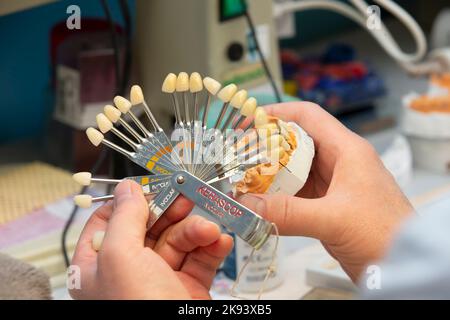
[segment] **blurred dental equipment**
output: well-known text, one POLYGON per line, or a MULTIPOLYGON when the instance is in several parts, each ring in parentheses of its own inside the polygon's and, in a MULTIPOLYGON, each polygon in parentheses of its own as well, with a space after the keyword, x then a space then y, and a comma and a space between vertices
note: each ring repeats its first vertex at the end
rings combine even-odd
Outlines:
MULTIPOLYGON (((435 48, 427 54, 427 42, 424 33, 421 28, 411 15, 407 13, 404 9, 394 2, 389 0, 374 0, 377 6, 369 5, 363 0, 349 0, 352 5, 330 0, 301 0, 297 1, 274 2, 274 16, 278 19, 282 19, 289 13, 314 9, 321 9, 333 11, 342 15, 354 21, 368 31, 390 56, 410 74, 418 76, 441 73, 450 71, 450 46, 435 48), (380 7, 385 9, 402 22, 412 35, 416 44, 416 51, 413 53, 405 53, 399 46, 379 16, 380 7)), ((436 36, 437 39, 441 38, 436 36)))

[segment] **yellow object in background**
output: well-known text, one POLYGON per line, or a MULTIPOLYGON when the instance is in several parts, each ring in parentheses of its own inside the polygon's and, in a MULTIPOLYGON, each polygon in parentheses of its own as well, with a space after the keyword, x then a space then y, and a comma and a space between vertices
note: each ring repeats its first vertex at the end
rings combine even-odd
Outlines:
POLYGON ((38 162, 33 163, 0 167, 0 224, 10 222, 46 205, 80 191, 80 187, 77 183, 73 181, 72 176, 69 172, 47 164, 38 162))
POLYGON ((297 90, 298 90, 296 82, 292 80, 284 80, 283 85, 284 92, 289 95, 295 97, 297 96, 297 90))

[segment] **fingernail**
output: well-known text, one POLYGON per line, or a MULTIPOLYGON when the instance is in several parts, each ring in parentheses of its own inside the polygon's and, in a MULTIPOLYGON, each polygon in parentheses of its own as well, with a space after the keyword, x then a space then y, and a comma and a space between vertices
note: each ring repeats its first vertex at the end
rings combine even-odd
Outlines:
POLYGON ((115 189, 114 194, 114 201, 116 206, 132 197, 132 188, 130 181, 124 181, 120 183, 119 183, 115 189))
POLYGON ((266 210, 266 205, 264 200, 260 197, 253 195, 248 194, 244 194, 237 199, 241 204, 253 210, 257 213, 262 214, 264 214, 266 210))

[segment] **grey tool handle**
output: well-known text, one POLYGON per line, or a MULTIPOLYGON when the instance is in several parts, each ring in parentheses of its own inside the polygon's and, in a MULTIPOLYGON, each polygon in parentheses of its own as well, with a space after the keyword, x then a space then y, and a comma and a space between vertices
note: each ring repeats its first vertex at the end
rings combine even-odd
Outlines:
POLYGON ((178 171, 173 174, 172 179, 172 187, 196 204, 198 207, 215 218, 230 231, 233 232, 253 247, 259 249, 266 241, 272 233, 272 224, 231 198, 192 175, 185 171, 178 171))

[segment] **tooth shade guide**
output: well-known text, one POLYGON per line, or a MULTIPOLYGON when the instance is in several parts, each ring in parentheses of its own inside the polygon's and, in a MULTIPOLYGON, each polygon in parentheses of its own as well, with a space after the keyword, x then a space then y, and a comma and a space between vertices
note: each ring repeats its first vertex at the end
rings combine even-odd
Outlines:
POLYGON ((129 110, 128 115, 136 126, 137 126, 140 131, 144 136, 148 138, 151 134, 143 124, 138 118, 131 110, 130 112, 129 110))
MULTIPOLYGON (((239 90, 232 98, 229 104, 233 107, 231 112, 229 114, 221 128, 223 130, 229 127, 230 124, 232 124, 235 117, 238 114, 239 110, 247 100, 247 95, 248 95, 246 90, 239 90)), ((233 129, 235 128, 234 126, 233 129)))
POLYGON ((81 172, 73 174, 73 179, 79 184, 83 186, 88 186, 92 184, 90 183, 96 183, 113 184, 117 184, 121 182, 123 180, 117 179, 116 179, 94 178, 90 172, 81 172))
POLYGON ((177 77, 176 83, 176 87, 175 88, 177 92, 184 92, 189 91, 189 77, 187 73, 185 72, 180 72, 177 77))
POLYGON ((121 118, 119 118, 119 122, 122 127, 126 129, 128 133, 129 133, 140 143, 142 143, 144 141, 144 137, 139 134, 136 130, 123 119, 121 118))
POLYGON ((121 96, 116 96, 113 101, 117 108, 118 109, 119 109, 122 114, 125 114, 129 112, 132 106, 131 102, 123 97, 121 96))
POLYGON ((223 88, 218 92, 217 97, 224 102, 230 102, 237 91, 237 86, 234 84, 229 84, 223 88))
POLYGON ((130 93, 130 100, 133 106, 138 105, 144 103, 144 96, 141 87, 137 85, 133 85, 131 88, 130 93))
POLYGON ((209 77, 205 77, 203 80, 204 87, 205 87, 209 94, 213 95, 214 96, 218 93, 222 86, 218 81, 209 77))
POLYGON ((248 94, 246 90, 239 90, 232 98, 230 102, 230 105, 235 108, 239 109, 243 106, 247 99, 248 94))
POLYGON ((120 153, 129 158, 133 158, 134 154, 126 150, 119 146, 104 138, 103 134, 97 130, 91 127, 86 130, 86 133, 88 137, 88 138, 93 145, 97 147, 101 144, 102 144, 120 153))
POLYGON ((122 114, 118 109, 111 105, 106 105, 104 108, 104 113, 109 120, 113 123, 116 123, 120 118, 122 114))
POLYGON ((99 131, 91 127, 86 130, 86 134, 90 142, 96 147, 100 145, 104 139, 104 138, 103 134, 99 131))
POLYGON ((81 172, 73 174, 73 179, 79 184, 83 186, 89 186, 91 182, 92 174, 89 172, 81 172))
POLYGON ((171 73, 169 73, 166 77, 162 85, 162 92, 167 93, 174 93, 176 89, 177 77, 175 74, 171 73))
POLYGON ((74 198, 74 200, 75 204, 81 208, 87 208, 91 207, 93 200, 92 196, 88 195, 76 195, 74 198))
POLYGON ((240 112, 243 116, 250 117, 254 116, 257 106, 257 102, 255 98, 254 97, 250 97, 245 101, 240 110, 240 112))
POLYGON ((189 80, 189 89, 191 93, 195 93, 199 92, 203 90, 203 82, 202 78, 200 74, 196 72, 195 72, 191 74, 189 80))
POLYGON ((254 119, 255 127, 257 128, 262 125, 265 125, 269 123, 269 120, 266 111, 261 107, 257 107, 254 114, 254 119))
MULTIPOLYGON (((244 90, 237 91, 237 87, 233 86, 228 86, 220 90, 220 83, 216 89, 209 86, 209 91, 205 83, 207 80, 203 81, 200 75, 193 73, 189 78, 188 89, 186 85, 187 74, 181 73, 177 80, 180 78, 179 84, 175 83, 175 89, 171 92, 171 88, 164 88, 164 90, 179 98, 179 102, 181 102, 180 95, 184 100, 184 105, 180 106, 180 111, 184 112, 184 119, 188 120, 192 119, 197 121, 200 117, 196 109, 197 94, 204 94, 210 101, 213 94, 217 94, 219 99, 224 103, 224 107, 229 109, 233 112, 238 112, 237 114, 233 114, 230 112, 224 112, 224 116, 222 120, 226 121, 221 123, 222 125, 230 123, 234 124, 239 121, 243 121, 239 114, 239 112, 247 102, 247 108, 256 107, 256 100, 247 97, 247 92, 244 90), (194 101, 193 109, 187 108, 190 101, 194 101), (191 111, 194 110, 194 116, 190 117, 189 111, 191 111), (199 77, 201 81, 199 83, 199 77)), ((218 176, 222 177, 229 176, 241 165, 239 159, 233 154, 232 149, 228 149, 228 145, 223 145, 222 143, 221 148, 225 147, 223 154, 225 155, 227 163, 220 164, 216 166, 210 166, 206 164, 200 165, 197 171, 194 166, 194 172, 198 173, 198 178, 200 175, 219 178, 218 176), (216 172, 209 172, 212 167, 215 167, 216 172)), ((248 141, 254 144, 244 145, 244 150, 241 155, 245 158, 249 158, 255 161, 255 163, 263 161, 262 153, 266 150, 258 151, 259 144, 252 141, 248 141)), ((191 135, 184 145, 180 146, 185 157, 185 161, 191 161, 197 158, 192 158, 188 156, 188 153, 198 146, 193 142, 200 141, 192 135, 191 135)), ((141 104, 146 104, 140 87, 133 87, 130 93, 130 104, 134 105, 141 104)), ((278 154, 282 154, 285 152, 284 148, 280 149, 282 147, 282 143, 271 142, 269 145, 269 153, 278 154)), ((128 104, 125 109, 115 98, 116 102, 121 108, 124 113, 128 113, 132 118, 132 112, 133 108, 129 109, 128 104), (128 112, 124 112, 128 109, 128 112)), ((107 132, 116 128, 112 127, 108 124, 105 129, 105 125, 101 126, 102 131, 107 132)), ((139 155, 138 151, 134 152, 128 152, 126 153, 130 158, 134 155, 139 155)), ((112 148, 112 144, 107 140, 102 140, 102 143, 112 148)), ((194 122, 190 129, 192 134, 194 125, 198 127, 200 122, 194 122)), ((274 129, 274 124, 271 125, 267 124, 268 129, 274 129)), ((188 123, 184 123, 184 128, 189 128, 190 124, 188 123)), ((255 130, 254 135, 256 139, 260 138, 255 130)), ((192 173, 191 168, 186 166, 188 172, 192 173)), ((162 136, 160 137, 155 133, 155 137, 162 140, 162 136)), ((178 119, 184 122, 182 117, 183 113, 181 115, 178 119)), ((98 178, 91 178, 91 182, 93 182, 98 178)), ((207 108, 205 108, 205 114, 208 115, 207 108)), ((114 122, 108 116, 109 122, 114 122)), ((124 121, 124 119, 118 119, 115 121, 124 121)), ((247 168, 250 166, 246 165, 241 168, 247 168)), ((266 129, 264 125, 259 129, 266 129)), ((276 138, 277 141, 282 139, 276 138)), ((137 140, 142 143, 141 139, 137 140)), ((268 130, 272 132, 276 130, 268 130)))
POLYGON ((209 114, 209 112, 212 96, 214 96, 218 93, 222 86, 218 81, 209 77, 205 77, 203 80, 203 84, 207 92, 205 100, 203 113, 202 122, 202 126, 205 127, 207 126, 207 122, 209 114))
POLYGON ((120 131, 115 128, 110 120, 103 114, 98 114, 96 118, 97 123, 100 130, 104 133, 111 131, 118 137, 127 144, 135 150, 138 149, 138 144, 137 144, 127 136, 120 131))
MULTIPOLYGON (((152 112, 150 108, 146 102, 145 99, 142 89, 139 85, 133 85, 130 91, 130 101, 132 106, 138 105, 142 105, 145 113, 152 126, 154 130, 158 131, 162 131, 162 130, 152 112)), ((145 134, 147 138, 149 135, 149 131, 144 128, 147 132, 145 134)))
POLYGON ((99 113, 96 117, 96 119, 97 125, 101 132, 104 134, 108 132, 113 128, 113 124, 112 123, 103 113, 99 113))

